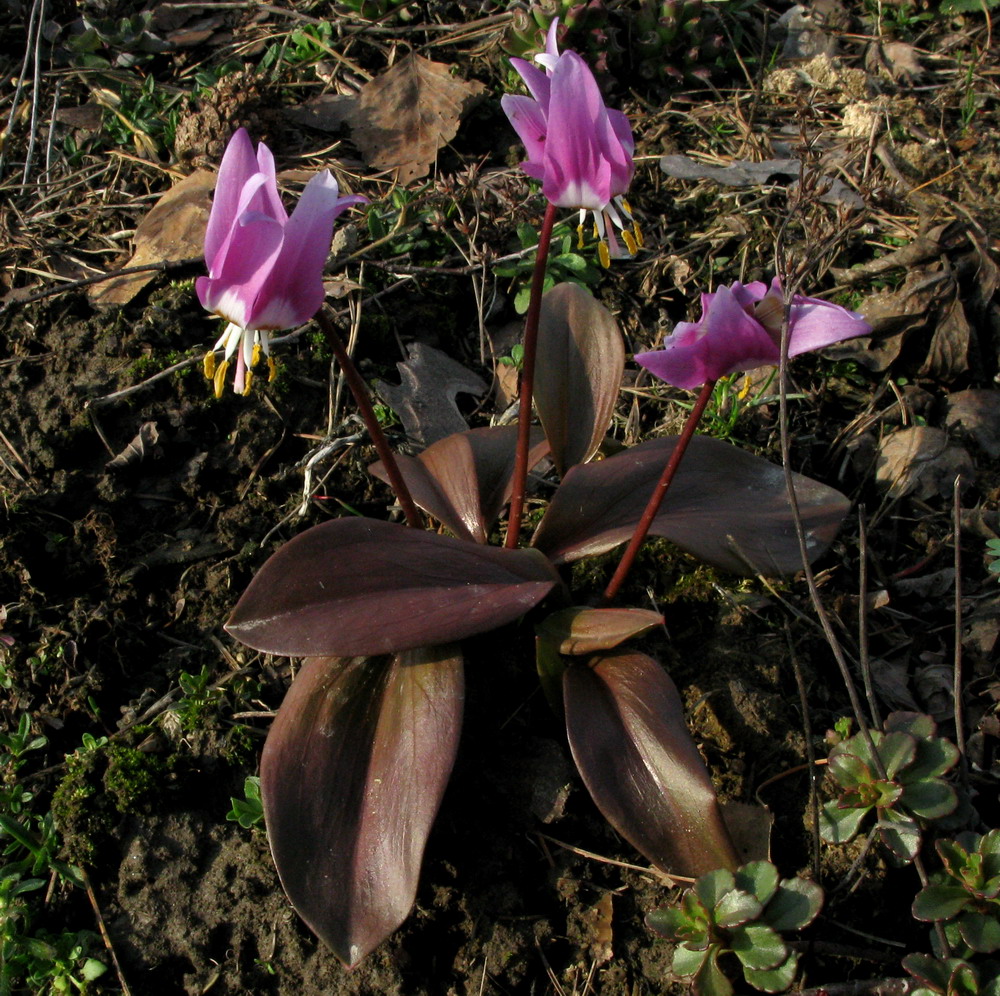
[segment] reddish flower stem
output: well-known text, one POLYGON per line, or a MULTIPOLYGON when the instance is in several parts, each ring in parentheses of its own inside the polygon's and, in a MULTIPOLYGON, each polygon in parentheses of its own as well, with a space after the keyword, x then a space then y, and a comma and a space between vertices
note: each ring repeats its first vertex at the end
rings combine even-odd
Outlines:
POLYGON ((710 380, 704 384, 679 436, 675 447, 668 460, 632 537, 600 601, 600 606, 608 606, 617 595, 634 562, 639 549, 647 535, 669 488, 702 415, 712 395, 716 380, 710 380))
POLYGON ((408 525, 415 528, 423 528, 423 522, 406 485, 392 451, 378 421, 371 403, 367 386, 357 370, 330 317, 321 310, 314 318, 325 334, 337 361, 340 366, 368 432, 389 478, 390 484, 402 509, 408 525))
POLYGON ((532 281, 529 305, 525 321, 522 368, 520 382, 517 447, 512 482, 512 489, 505 548, 515 548, 518 542, 523 515, 528 465, 532 411, 532 395, 539 320, 545 273, 556 209, 553 204, 548 203, 540 232, 532 281))

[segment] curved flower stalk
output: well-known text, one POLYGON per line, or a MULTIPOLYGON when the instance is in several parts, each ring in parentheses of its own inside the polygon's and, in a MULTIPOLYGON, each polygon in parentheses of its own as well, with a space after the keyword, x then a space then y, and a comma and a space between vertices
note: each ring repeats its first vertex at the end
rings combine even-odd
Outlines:
POLYGON ((642 245, 642 237, 625 197, 634 172, 633 154, 635 144, 627 117, 620 111, 606 107, 591 70, 578 54, 571 51, 559 53, 556 41, 558 19, 554 19, 548 33, 545 53, 536 57, 544 72, 522 59, 510 59, 532 96, 505 95, 500 103, 527 150, 527 159, 520 164, 526 174, 542 182, 542 192, 552 205, 580 209, 578 232, 582 247, 584 223, 588 212, 592 214, 601 262, 607 268, 612 257, 622 255, 614 232, 617 228, 630 255, 642 245))
POLYGON ((229 363, 236 355, 235 390, 244 395, 250 390, 251 371, 263 355, 267 358, 271 378, 275 372, 269 354, 269 333, 303 324, 317 312, 323 301, 322 273, 329 251, 335 218, 348 207, 368 201, 363 195, 340 197, 338 184, 327 169, 311 178, 290 218, 278 193, 273 155, 262 142, 255 153, 247 131, 241 128, 232 136, 222 160, 205 238, 205 256, 210 275, 196 280, 196 291, 203 306, 229 322, 205 361, 205 375, 214 380, 216 396, 221 396, 229 363), (214 350, 225 349, 224 361, 216 367, 214 350))
MULTIPOLYGON (((768 288, 762 281, 721 287, 715 292, 702 295, 702 316, 698 323, 680 322, 660 349, 635 355, 635 361, 657 377, 683 389, 693 389, 731 373, 766 365, 777 365, 780 360, 781 327, 784 311, 783 298, 779 278, 775 277, 768 288)), ((823 300, 795 295, 790 303, 788 356, 793 356, 872 332, 861 315, 823 300)))

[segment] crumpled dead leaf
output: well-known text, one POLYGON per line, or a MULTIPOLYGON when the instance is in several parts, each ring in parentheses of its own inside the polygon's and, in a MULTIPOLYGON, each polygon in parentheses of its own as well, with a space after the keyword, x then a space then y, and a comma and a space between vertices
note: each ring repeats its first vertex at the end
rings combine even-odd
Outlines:
MULTIPOLYGON (((708 179, 726 186, 739 187, 762 186, 770 183, 791 181, 790 188, 798 181, 800 174, 800 160, 793 158, 764 160, 760 162, 737 160, 725 166, 716 166, 702 163, 683 155, 665 155, 660 158, 659 165, 662 171, 670 176, 681 179, 708 179)), ((816 185, 818 198, 821 202, 857 209, 864 207, 864 200, 841 180, 833 177, 821 177, 816 185)))
POLYGON ((920 376, 933 376, 946 382, 968 371, 968 357, 972 331, 956 286, 952 283, 952 297, 943 303, 933 326, 934 331, 928 353, 919 371, 920 376))
MULTIPOLYGON (((134 252, 126 267, 165 262, 174 262, 198 256, 202 253, 204 236, 211 204, 210 194, 216 183, 216 173, 199 169, 164 193, 137 227, 133 238, 134 252)), ((94 306, 125 305, 154 277, 155 270, 117 277, 93 286, 88 295, 94 306)))
POLYGON ((947 399, 948 409, 945 423, 949 428, 956 427, 968 433, 978 446, 993 460, 1000 456, 1000 391, 983 389, 970 389, 950 394, 947 399))
POLYGON ((439 350, 416 341, 407 347, 409 360, 396 364, 401 376, 400 385, 392 385, 382 381, 375 383, 378 393, 398 415, 410 439, 418 444, 426 446, 453 433, 465 431, 468 426, 455 401, 456 395, 462 393, 480 396, 486 393, 488 386, 481 378, 439 350))
POLYGON ((440 148, 455 136, 462 115, 485 91, 485 86, 477 81, 468 82, 452 76, 450 65, 430 61, 414 52, 362 87, 358 100, 346 116, 354 141, 368 164, 377 168, 395 169, 395 179, 400 185, 426 175, 440 148))
POLYGON ((149 421, 142 424, 139 431, 132 441, 105 466, 110 470, 118 470, 143 461, 148 457, 158 455, 158 445, 159 434, 155 421, 149 421))
POLYGON ((879 446, 876 479, 881 483, 888 486, 890 494, 896 497, 912 494, 921 499, 951 494, 955 477, 961 473, 964 487, 971 485, 974 475, 973 463, 967 451, 962 447, 951 442, 944 430, 923 426, 913 426, 896 432, 884 438, 879 446))

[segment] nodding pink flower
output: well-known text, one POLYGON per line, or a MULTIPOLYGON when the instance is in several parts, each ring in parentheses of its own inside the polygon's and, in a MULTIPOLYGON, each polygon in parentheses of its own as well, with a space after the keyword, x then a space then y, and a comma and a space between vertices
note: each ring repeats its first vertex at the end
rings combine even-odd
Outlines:
POLYGON ((500 103, 526 148, 528 159, 520 164, 526 175, 541 181, 543 195, 555 206, 580 209, 578 232, 582 247, 584 222, 589 211, 593 216, 601 263, 607 268, 611 257, 621 255, 614 232, 618 229, 629 253, 634 254, 643 240, 625 196, 634 172, 633 154, 635 144, 627 117, 620 111, 606 108, 592 71, 578 54, 569 50, 559 54, 556 41, 558 19, 554 19, 548 33, 545 53, 536 57, 545 72, 520 59, 510 59, 532 96, 505 95, 500 103))
MULTIPOLYGON (((762 281, 744 285, 738 282, 702 296, 702 317, 698 323, 680 322, 658 350, 637 354, 634 360, 657 377, 683 389, 692 389, 731 373, 780 363, 781 328, 784 312, 783 296, 778 278, 774 278, 769 288, 762 281)), ((789 318, 789 357, 872 332, 861 315, 826 301, 795 295, 791 302, 789 318)))
POLYGON ((251 370, 262 354, 267 357, 271 378, 276 370, 269 354, 269 333, 303 324, 318 311, 324 299, 323 270, 329 253, 335 218, 349 206, 367 201, 363 196, 340 197, 337 183, 328 170, 311 177, 290 218, 278 193, 273 155, 262 142, 255 153, 247 131, 240 127, 229 142, 220 167, 205 238, 205 257, 210 275, 196 280, 196 290, 203 307, 227 320, 228 325, 205 360, 205 375, 214 380, 216 395, 221 395, 229 362, 236 353, 235 391, 244 394, 250 390, 251 370), (224 360, 216 370, 214 350, 225 349, 224 360))

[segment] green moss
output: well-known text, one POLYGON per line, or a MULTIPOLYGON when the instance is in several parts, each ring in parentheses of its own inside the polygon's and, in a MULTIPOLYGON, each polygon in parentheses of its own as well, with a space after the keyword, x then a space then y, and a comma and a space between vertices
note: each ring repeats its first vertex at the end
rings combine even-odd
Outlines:
POLYGON ((116 810, 123 815, 151 801, 150 797, 161 788, 166 772, 166 765, 157 755, 143 752, 131 747, 112 745, 106 749, 107 767, 103 777, 104 787, 116 810))

